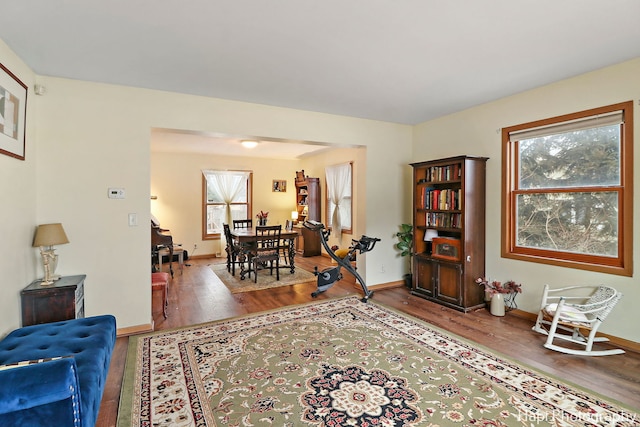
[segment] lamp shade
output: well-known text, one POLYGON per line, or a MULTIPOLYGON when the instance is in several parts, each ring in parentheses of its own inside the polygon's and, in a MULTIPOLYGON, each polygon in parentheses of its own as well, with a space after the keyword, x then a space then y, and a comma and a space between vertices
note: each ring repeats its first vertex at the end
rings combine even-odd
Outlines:
POLYGON ((291 217, 293 220, 297 220, 298 218, 298 212, 296 211, 292 211, 291 216, 291 217))
POLYGON ((33 244, 34 247, 50 246, 69 243, 67 236, 61 223, 54 223, 50 224, 43 224, 38 226, 34 239, 33 244))
POLYGON ((424 236, 423 240, 428 242, 433 240, 433 238, 438 237, 438 233, 437 230, 433 229, 427 229, 424 235, 424 236))

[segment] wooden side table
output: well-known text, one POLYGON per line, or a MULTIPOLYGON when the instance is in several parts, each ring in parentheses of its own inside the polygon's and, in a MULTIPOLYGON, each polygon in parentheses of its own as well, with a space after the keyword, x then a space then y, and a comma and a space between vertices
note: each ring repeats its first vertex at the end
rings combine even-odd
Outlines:
POLYGON ((22 313, 22 325, 26 326, 72 319, 84 317, 84 281, 87 275, 78 275, 74 276, 64 276, 50 285, 45 285, 39 280, 33 282, 21 291, 22 313))

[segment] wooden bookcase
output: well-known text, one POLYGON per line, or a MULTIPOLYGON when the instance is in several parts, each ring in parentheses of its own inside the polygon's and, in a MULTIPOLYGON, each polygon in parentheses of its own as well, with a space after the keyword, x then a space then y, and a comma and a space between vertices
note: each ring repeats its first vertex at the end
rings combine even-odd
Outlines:
MULTIPOLYGON (((305 176, 304 171, 296 172, 295 189, 296 187, 296 209, 298 213, 298 221, 300 225, 306 220, 321 221, 321 203, 320 178, 312 178, 305 176)), ((298 241, 297 247, 303 256, 314 256, 321 255, 321 244, 319 234, 301 226, 301 237, 298 241)))
POLYGON ((484 288, 475 283, 475 278, 485 275, 485 230, 486 164, 488 157, 459 156, 410 164, 413 168, 413 198, 414 252, 412 293, 461 311, 470 311, 484 306, 484 288))

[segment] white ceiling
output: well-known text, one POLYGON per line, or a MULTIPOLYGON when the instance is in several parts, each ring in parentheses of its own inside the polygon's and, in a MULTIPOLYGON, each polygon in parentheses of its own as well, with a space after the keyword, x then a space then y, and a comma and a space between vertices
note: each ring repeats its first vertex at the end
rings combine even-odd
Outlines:
POLYGON ((38 74, 162 90, 407 124, 414 124, 599 68, 640 57, 640 0, 395 0, 187 0, 0 0, 0 37, 38 74))
POLYGON ((313 154, 317 154, 321 151, 329 149, 326 145, 304 141, 289 141, 272 138, 241 136, 195 132, 189 132, 167 129, 153 129, 151 135, 151 152, 190 153, 214 155, 239 156, 279 159, 300 159, 313 154), (242 140, 258 141, 258 145, 253 148, 246 148, 241 145, 242 140))

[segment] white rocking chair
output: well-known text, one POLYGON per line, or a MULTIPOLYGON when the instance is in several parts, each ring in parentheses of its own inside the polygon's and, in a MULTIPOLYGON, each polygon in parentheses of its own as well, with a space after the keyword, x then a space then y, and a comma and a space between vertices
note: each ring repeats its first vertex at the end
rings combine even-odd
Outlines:
POLYGON ((593 343, 610 341, 605 337, 596 337, 596 333, 599 327, 623 295, 611 287, 603 286, 574 286, 556 289, 551 289, 546 284, 543 291, 540 311, 535 324, 532 329, 548 336, 544 346, 549 349, 569 354, 592 356, 623 354, 624 350, 619 349, 601 350, 592 350, 593 343), (563 340, 582 345, 586 349, 577 349, 563 346, 553 343, 554 339, 563 340), (587 337, 582 333, 588 331, 587 337))

